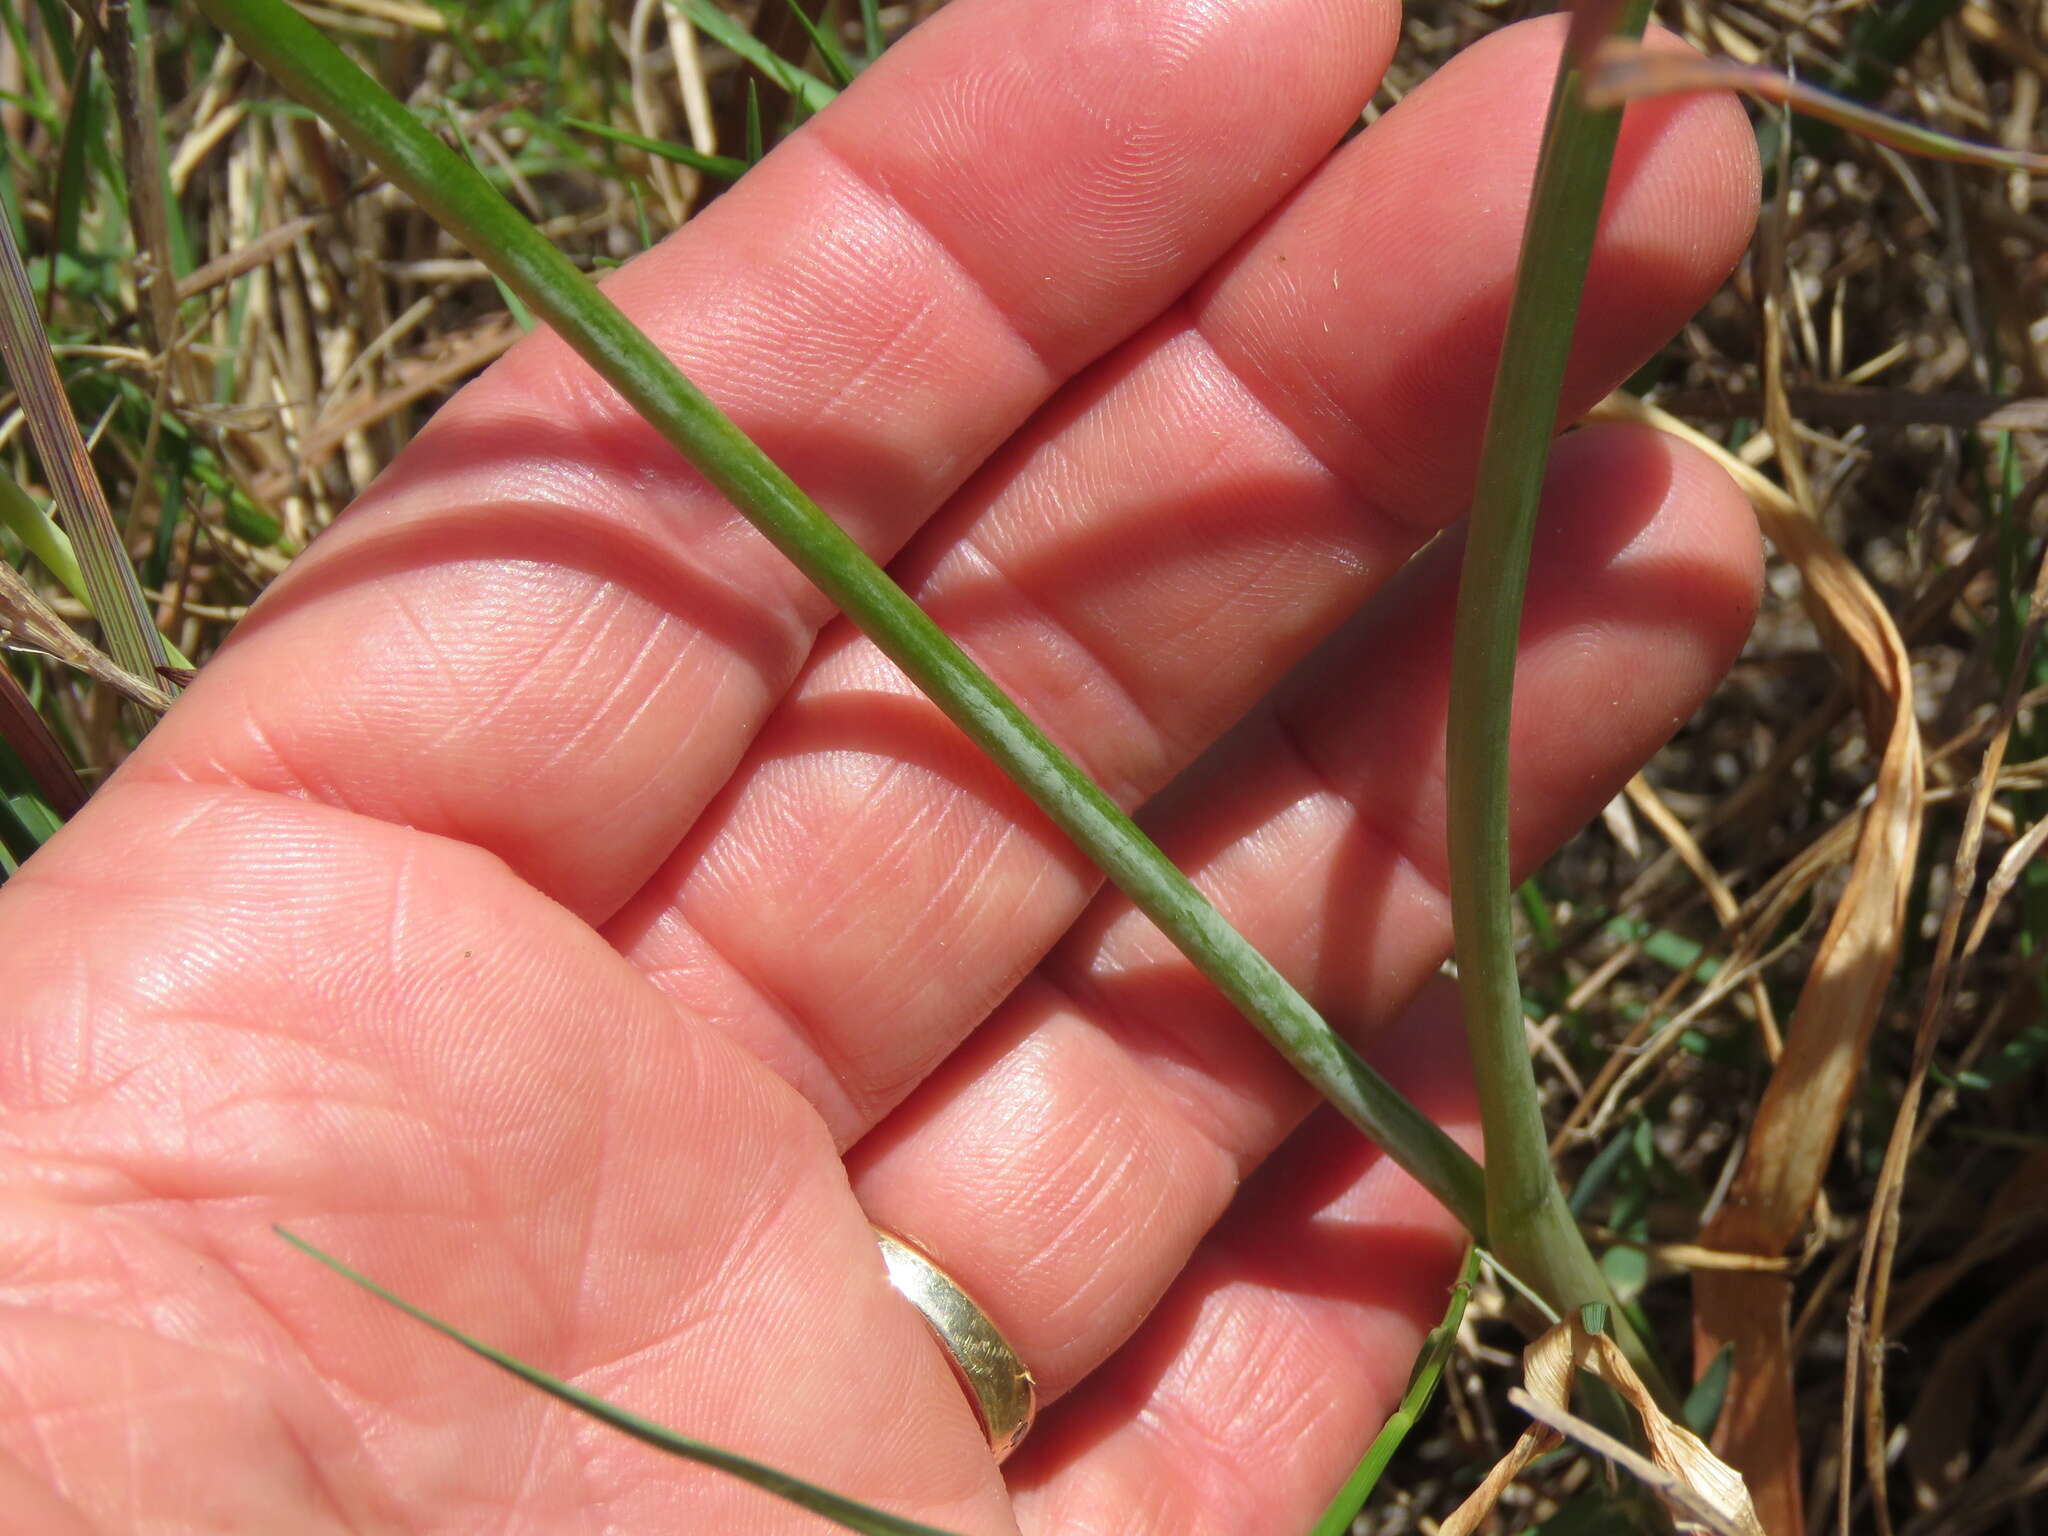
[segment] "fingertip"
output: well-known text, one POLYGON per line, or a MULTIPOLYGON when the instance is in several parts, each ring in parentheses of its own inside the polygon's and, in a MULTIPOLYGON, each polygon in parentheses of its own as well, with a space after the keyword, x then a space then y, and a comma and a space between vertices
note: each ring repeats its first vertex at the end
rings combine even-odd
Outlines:
POLYGON ((1682 690, 1703 698, 1740 653, 1758 609, 1763 582, 1763 547, 1756 517, 1746 497, 1708 454, 1665 432, 1634 424, 1610 423, 1588 427, 1563 437, 1556 446, 1545 494, 1547 513, 1542 560, 1563 570, 1611 567, 1622 581, 1653 596, 1661 592, 1670 603, 1659 662, 1674 662, 1688 651, 1694 674, 1682 690))

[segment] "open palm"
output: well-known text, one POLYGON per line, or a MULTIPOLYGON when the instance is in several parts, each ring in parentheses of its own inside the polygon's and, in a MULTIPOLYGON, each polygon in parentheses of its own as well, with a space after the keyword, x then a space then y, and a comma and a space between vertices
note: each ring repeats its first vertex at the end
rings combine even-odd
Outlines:
MULTIPOLYGON (((811 1530, 815 1519, 583 1422, 386 1311, 276 1239, 280 1221, 475 1334, 653 1418, 878 1505, 961 1531, 1259 1532, 1301 1529, 1392 1401, 1460 1245, 1449 1219, 1341 1125, 1312 1119, 1305 1086, 917 693, 558 341, 537 335, 464 393, 260 606, 138 753, 0 896, 0 1505, 30 1530, 811 1530), (1049 1405, 1026 1447, 998 1472, 942 1355, 883 1277, 868 1220, 914 1235, 962 1279, 1034 1366, 1049 1405)), ((1338 153, 1394 45, 1394 0, 960 0, 680 234, 612 280, 611 294, 1087 767, 1410 1095, 1469 1136, 1456 1021, 1428 980, 1447 950, 1439 761, 1456 540, 1409 559, 1458 516, 1469 485, 1559 27, 1520 27, 1476 47, 1338 153)), ((1744 634, 1757 584, 1757 540, 1734 492, 1688 452, 1641 433, 1601 429, 1559 445, 1532 587, 1514 739, 1517 856, 1526 868, 1591 814, 1704 696, 1744 634)), ((1565 402, 1580 411, 1672 332, 1724 276, 1749 230, 1756 169, 1740 111, 1706 100, 1632 112, 1565 402)))

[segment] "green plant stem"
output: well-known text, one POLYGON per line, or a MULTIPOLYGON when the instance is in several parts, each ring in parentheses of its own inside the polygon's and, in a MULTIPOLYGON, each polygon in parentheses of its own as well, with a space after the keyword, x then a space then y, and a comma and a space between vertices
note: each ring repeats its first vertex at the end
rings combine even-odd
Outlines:
MULTIPOLYGON (((1485 1136, 1488 1246, 1557 1311, 1614 1300, 1554 1177, 1525 1031, 1515 960, 1509 829, 1509 724, 1522 608, 1534 530, 1568 356, 1620 124, 1620 110, 1589 110, 1580 100, 1578 67, 1568 58, 1562 63, 1541 153, 1478 473, 1459 591, 1447 733, 1448 844, 1456 954, 1485 1136)), ((1615 1305, 1618 1333, 1642 1371, 1647 1356, 1615 1305)), ((1647 0, 1633 0, 1620 30, 1639 36, 1646 18, 1647 0)))
POLYGON ((1345 1483, 1310 1531, 1308 1536, 1346 1536, 1386 1468, 1432 1400, 1441 1377, 1454 1352, 1469 1296, 1479 1270, 1479 1250, 1469 1246, 1444 1316, 1424 1339, 1403 1397, 1345 1483))
POLYGON ((1471 1157, 1369 1067, 1088 777, 1080 771, 887 575, 676 368, 674 364, 485 181, 281 0, 199 0, 202 9, 248 53, 417 201, 561 335, 948 714, 1188 956, 1317 1088, 1476 1234, 1485 1221, 1482 1174, 1471 1157))

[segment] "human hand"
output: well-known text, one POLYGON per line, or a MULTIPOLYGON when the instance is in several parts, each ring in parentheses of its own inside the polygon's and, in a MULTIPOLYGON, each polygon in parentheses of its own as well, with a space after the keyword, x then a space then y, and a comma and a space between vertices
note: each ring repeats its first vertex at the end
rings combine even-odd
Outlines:
MULTIPOLYGON (((815 1519, 577 1419, 347 1288, 271 1234, 281 1222, 472 1333, 652 1418, 874 1504, 960 1531, 1258 1532, 1305 1528, 1396 1395, 1461 1244, 1449 1219, 1341 1124, 1312 1120, 1310 1093, 959 735, 557 341, 536 336, 465 393, 283 581, 93 804, 0 893, 10 1047, 0 1070, 1 1502, 31 1529, 817 1529, 815 1519), (915 1235, 960 1277, 1036 1370, 1047 1405, 1035 1434, 999 1474, 941 1352, 883 1278, 868 1220, 915 1235)), ((1438 781, 1456 558, 1449 542, 1395 575, 1466 498, 1560 28, 1520 26, 1473 49, 1334 157, 1391 50, 1399 10, 1385 0, 964 0, 926 25, 686 231, 612 280, 612 294, 1117 796, 1272 957, 1424 1107, 1470 1138, 1458 1029, 1430 977, 1448 948, 1438 781)), ((1757 589, 1757 538, 1736 493, 1689 451, 1638 431, 1596 430, 1559 445, 1531 590, 1514 738, 1517 859, 1525 869, 1593 813, 1702 698, 1740 645, 1757 589)), ((1583 410, 1703 302, 1746 240, 1757 182, 1749 130, 1726 100, 1640 107, 1625 130, 1565 406, 1583 410)))

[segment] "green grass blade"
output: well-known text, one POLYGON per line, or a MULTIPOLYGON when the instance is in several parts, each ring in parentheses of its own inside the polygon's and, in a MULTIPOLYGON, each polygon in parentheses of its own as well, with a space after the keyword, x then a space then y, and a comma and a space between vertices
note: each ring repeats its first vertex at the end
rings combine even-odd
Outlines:
POLYGON ((0 223, 0 355, 18 392, 44 472, 49 479, 81 569, 89 607, 117 664, 140 678, 154 678, 168 658, 81 437, 38 314, 28 276, 10 230, 0 223))
POLYGON ((700 31, 750 64, 802 106, 807 113, 818 113, 837 95, 836 89, 799 67, 779 57, 709 0, 683 0, 682 11, 700 31))
MULTIPOLYGON (((1620 108, 1592 109, 1581 99, 1579 67, 1563 58, 1545 132, 1476 481, 1458 599, 1447 732, 1448 845, 1456 955, 1485 1135, 1488 1246, 1559 1310, 1611 1299, 1607 1283, 1571 1216, 1551 1165, 1541 1104, 1530 1060, 1516 966, 1509 845, 1508 725, 1530 552, 1569 351, 1620 124, 1620 108)), ((1633 0, 1621 27, 1639 36, 1648 0, 1633 0)), ((1658 1380, 1639 1341, 1625 1340, 1645 1379, 1658 1380)))
POLYGON ((862 27, 864 49, 869 65, 879 58, 886 46, 885 38, 881 22, 879 0, 859 0, 859 8, 862 27))
POLYGON ((667 142, 595 122, 571 117, 562 119, 563 126, 604 138, 730 182, 739 179, 749 167, 746 161, 732 157, 703 154, 690 147, 667 142))
POLYGON ((70 100, 58 159, 50 253, 51 278, 48 289, 53 299, 56 290, 55 269, 59 254, 81 259, 79 236, 87 172, 87 146, 97 134, 97 99, 92 83, 91 64, 97 54, 89 49, 81 58, 72 79, 70 100))
MULTIPOLYGON (((0 524, 16 537, 74 599, 89 606, 90 600, 84 577, 68 537, 12 476, 0 471, 0 524)), ((193 664, 167 640, 162 641, 168 662, 174 667, 189 670, 193 664)))
POLYGON ((784 0, 795 19, 808 36, 837 88, 843 89, 852 83, 855 72, 838 43, 810 17, 799 0, 784 0))
POLYGON ((942 1529, 877 1510, 746 1457, 679 1434, 550 1375, 468 1335, 404 1299, 280 1226, 277 1235, 346 1279, 499 1368, 590 1417, 633 1438, 668 1453, 731 1474, 772 1495, 809 1510, 845 1528, 871 1536, 952 1536, 942 1529))
POLYGON ((745 157, 749 166, 758 165, 765 155, 765 144, 759 95, 756 83, 750 79, 747 83, 747 93, 745 123, 745 157))
POLYGON ((31 42, 24 21, 24 12, 11 0, 0 5, 0 29, 4 31, 20 70, 23 88, 24 105, 36 116, 47 122, 54 120, 55 108, 37 60, 37 51, 31 42))
POLYGON ((1711 1438, 1718 1424, 1732 1375, 1735 1344, 1731 1342, 1723 1345, 1685 1397, 1680 1416, 1686 1426, 1703 1439, 1711 1438))
POLYGON ((11 475, 0 472, 0 524, 14 535, 76 601, 90 606, 84 576, 68 536, 61 530, 45 511, 11 475))
POLYGON ((1283 976, 1223 919, 1211 903, 878 566, 676 368, 674 364, 507 202, 282 0, 199 0, 216 23, 508 283, 889 657, 949 715, 1338 1109, 1475 1232, 1484 1224, 1483 1181, 1474 1159, 1357 1056, 1283 976))
MULTIPOLYGON (((214 452, 175 411, 155 412, 153 398, 131 379, 116 375, 99 375, 101 379, 111 378, 113 389, 132 418, 143 424, 153 419, 188 474, 220 499, 223 522, 234 535, 259 548, 277 547, 294 554, 297 550, 284 539, 284 526, 279 516, 255 501, 228 473, 214 452)), ((82 379, 75 389, 90 401, 95 379, 82 379)))
POLYGON ((1396 1452, 1431 1401, 1441 1377, 1454 1352, 1469 1296, 1478 1272, 1477 1247, 1469 1247, 1442 1321, 1426 1335, 1401 1402, 1311 1531, 1309 1536, 1345 1536, 1396 1452))
MULTIPOLYGON (((517 293, 493 273, 493 281, 510 314, 523 333, 535 330, 535 321, 517 293)), ((481 175, 474 150, 451 104, 445 101, 442 104, 443 115, 466 161, 481 175)))

